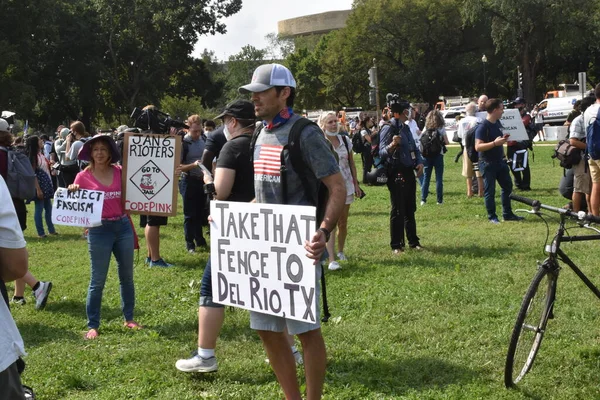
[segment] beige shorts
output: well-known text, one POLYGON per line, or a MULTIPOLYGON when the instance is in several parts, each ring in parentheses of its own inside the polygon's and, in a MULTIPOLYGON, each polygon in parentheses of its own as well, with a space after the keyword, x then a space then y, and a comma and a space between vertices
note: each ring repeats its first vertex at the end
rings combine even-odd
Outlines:
POLYGON ((582 159, 574 168, 574 179, 573 188, 574 192, 588 194, 588 196, 591 192, 592 181, 591 180, 590 173, 591 167, 586 169, 586 160, 582 159))
POLYGON ((347 195, 346 199, 345 204, 348 205, 352 204, 354 201, 354 194, 350 194, 352 195, 347 195))
POLYGON ((589 162, 589 167, 592 183, 596 183, 600 182, 600 160, 594 160, 590 159, 589 162))
POLYGON ((466 149, 464 149, 463 154, 463 158, 462 156, 463 161, 462 176, 468 179, 470 179, 474 176, 479 177, 477 178, 482 177, 482 175, 480 171, 474 171, 473 168, 473 164, 469 158, 466 149))

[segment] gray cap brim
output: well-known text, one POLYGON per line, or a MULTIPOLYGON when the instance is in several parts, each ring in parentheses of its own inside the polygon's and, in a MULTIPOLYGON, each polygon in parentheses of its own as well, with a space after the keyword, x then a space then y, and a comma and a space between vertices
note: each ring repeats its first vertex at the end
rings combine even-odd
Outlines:
POLYGON ((256 83, 251 83, 243 86, 238 89, 239 93, 244 94, 253 93, 257 93, 262 92, 269 89, 273 87, 272 85, 267 85, 255 82, 256 83))

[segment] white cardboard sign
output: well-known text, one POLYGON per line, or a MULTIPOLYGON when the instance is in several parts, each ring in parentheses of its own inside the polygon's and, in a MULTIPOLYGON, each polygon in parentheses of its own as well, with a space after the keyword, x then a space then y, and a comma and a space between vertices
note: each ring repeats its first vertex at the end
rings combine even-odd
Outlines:
MULTIPOLYGON (((503 128, 502 130, 503 134, 510 134, 509 141, 525 141, 529 140, 525 127, 522 121, 520 113, 517 109, 505 109, 503 114, 500 120, 503 128)), ((478 112, 476 116, 482 120, 485 120, 487 116, 487 112, 478 112)))
POLYGON ((58 188, 55 194, 52 209, 52 220, 53 224, 81 227, 94 227, 102 225, 101 221, 104 198, 104 192, 82 189, 70 193, 66 188, 58 188))
POLYGON ((177 211, 177 179, 175 175, 175 170, 180 161, 181 137, 155 134, 144 134, 126 133, 124 140, 123 159, 123 184, 124 210, 129 213, 136 214, 168 216, 175 216, 177 211))
POLYGON ((316 229, 315 207, 214 201, 211 204, 211 258, 213 297, 215 302, 249 310, 312 323, 316 323, 316 295, 315 278, 317 266, 313 265, 313 260, 309 259, 303 246, 305 240, 310 240, 316 229))

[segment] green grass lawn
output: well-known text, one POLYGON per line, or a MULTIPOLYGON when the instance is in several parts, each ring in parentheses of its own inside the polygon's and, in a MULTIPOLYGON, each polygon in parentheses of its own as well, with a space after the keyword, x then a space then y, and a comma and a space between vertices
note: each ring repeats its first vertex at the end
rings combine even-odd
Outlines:
MULTIPOLYGON (((417 211, 418 233, 425 251, 407 251, 400 257, 392 256, 389 246, 389 201, 386 187, 363 187, 368 196, 352 205, 346 253, 350 261, 342 263, 343 269, 326 274, 332 319, 323 328, 328 351, 328 365, 323 398, 330 399, 581 399, 600 398, 598 371, 600 367, 600 304, 570 270, 565 270, 559 281, 557 302, 536 364, 517 390, 506 390, 503 385, 503 369, 509 337, 522 298, 536 269, 536 260, 542 260, 546 228, 542 221, 529 215, 524 222, 509 222, 495 226, 488 223, 482 198, 467 199, 460 165, 452 162, 456 149, 452 147, 446 157, 444 205, 435 205, 435 197, 417 211)), ((177 267, 169 269, 151 269, 143 265, 146 251, 140 251, 135 268, 136 295, 136 318, 147 328, 137 333, 123 329, 117 278, 113 262, 104 294, 100 335, 97 341, 83 341, 86 326, 85 303, 89 273, 88 249, 79 228, 58 227, 61 236, 37 239, 31 206, 27 234, 31 270, 39 279, 52 281, 55 285, 45 311, 35 311, 29 287, 27 305, 11 308, 29 353, 23 382, 35 389, 39 399, 271 399, 283 397, 257 335, 250 330, 247 311, 227 309, 225 323, 218 345, 219 372, 206 375, 181 373, 174 368, 175 360, 188 356, 196 347, 198 290, 208 253, 189 255, 185 250, 181 214, 160 231, 162 256, 177 267)), ((549 158, 553 147, 537 147, 532 165, 532 191, 526 194, 559 207, 567 203, 556 191, 563 170, 549 158)), ((591 278, 599 280, 597 244, 577 243, 563 247, 591 278)), ((141 246, 145 247, 141 228, 141 246)), ((303 371, 297 373, 303 383, 303 371)))

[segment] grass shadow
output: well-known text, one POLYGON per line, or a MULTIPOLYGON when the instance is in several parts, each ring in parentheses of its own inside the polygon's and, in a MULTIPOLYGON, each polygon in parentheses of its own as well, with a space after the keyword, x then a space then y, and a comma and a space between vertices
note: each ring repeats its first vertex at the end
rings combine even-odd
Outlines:
POLYGON ((80 336, 67 329, 63 329, 50 326, 38 322, 20 321, 18 325, 19 330, 26 346, 26 348, 40 346, 48 342, 55 342, 59 337, 61 341, 65 340, 79 340, 80 336))
POLYGON ((347 360, 329 360, 328 365, 326 382, 329 387, 350 387, 357 384, 370 390, 394 396, 399 396, 410 390, 423 390, 434 389, 456 384, 464 385, 477 379, 481 373, 475 370, 467 368, 461 365, 430 357, 423 357, 419 358, 403 359, 393 361, 384 361, 378 358, 347 360))
MULTIPOLYGON (((79 318, 86 318, 86 310, 85 297, 81 301, 67 300, 56 302, 49 302, 46 306, 44 310, 48 312, 64 314, 79 318)), ((101 307, 101 317, 105 322, 122 316, 122 312, 120 308, 114 307, 109 307, 103 304, 101 307)), ((142 311, 135 309, 136 316, 143 315, 142 311)))

